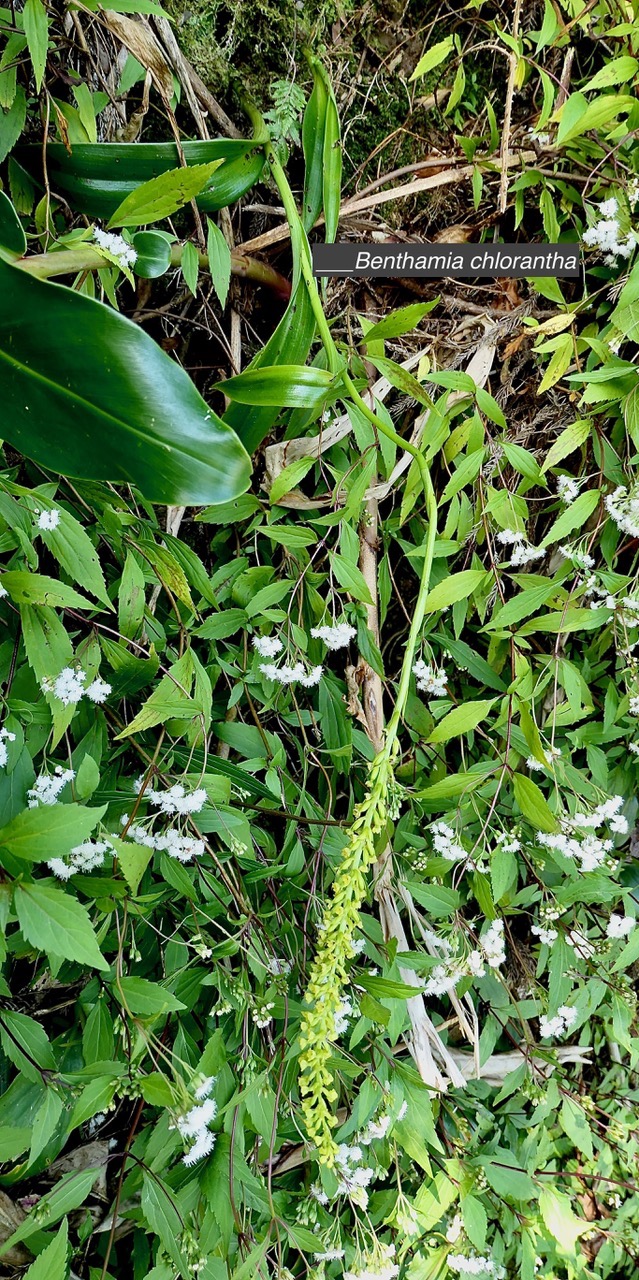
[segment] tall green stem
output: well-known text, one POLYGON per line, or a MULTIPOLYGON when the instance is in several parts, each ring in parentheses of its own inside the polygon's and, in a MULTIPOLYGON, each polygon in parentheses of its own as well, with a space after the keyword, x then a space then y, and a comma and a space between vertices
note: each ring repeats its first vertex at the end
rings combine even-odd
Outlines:
MULTIPOLYGON (((420 449, 404 439, 381 419, 369 406, 360 394, 348 372, 342 372, 341 377, 350 396, 361 412, 376 429, 413 458, 419 470, 425 499, 428 526, 424 549, 424 557, 417 600, 404 657, 393 711, 386 729, 384 750, 390 752, 397 735, 406 704, 414 656, 423 622, 434 553, 436 534, 437 505, 428 465, 420 449)), ((268 149, 267 158, 281 197, 291 229, 293 243, 298 243, 301 274, 307 287, 320 338, 323 344, 331 371, 336 372, 340 367, 341 361, 324 311, 313 271, 309 246, 288 180, 272 149, 268 149)))

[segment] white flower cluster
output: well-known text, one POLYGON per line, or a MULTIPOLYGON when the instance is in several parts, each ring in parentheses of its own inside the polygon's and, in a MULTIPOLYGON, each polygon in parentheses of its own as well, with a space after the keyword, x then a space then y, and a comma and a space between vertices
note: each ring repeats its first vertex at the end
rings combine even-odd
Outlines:
POLYGON ((86 686, 87 675, 82 671, 69 667, 64 669, 55 679, 45 678, 41 683, 42 692, 54 694, 65 706, 77 704, 83 696, 87 696, 94 704, 102 704, 111 693, 111 685, 98 677, 86 686))
POLYGON ((461 1275, 477 1276, 482 1275, 491 1276, 498 1280, 502 1280, 506 1273, 504 1267, 496 1263, 491 1259, 477 1255, 449 1254, 447 1260, 449 1269, 461 1275))
POLYGON ((0 728, 0 767, 5 767, 8 760, 7 742, 14 742, 17 736, 4 728, 0 728))
POLYGON ((207 794, 205 788, 199 788, 188 794, 182 784, 175 784, 165 791, 151 791, 147 793, 149 802, 162 813, 170 815, 188 815, 200 812, 207 800, 207 794))
POLYGON ((510 565, 516 567, 524 566, 532 561, 542 558, 546 555, 546 550, 542 548, 536 548, 528 543, 524 532, 510 529, 504 529, 497 534, 497 541, 506 546, 512 546, 513 550, 510 555, 510 565))
POLYGON ((357 1144, 350 1145, 342 1143, 338 1148, 336 1156, 336 1172, 339 1180, 335 1196, 346 1195, 362 1209, 366 1209, 368 1202, 368 1193, 367 1188, 375 1176, 375 1170, 362 1165, 363 1153, 361 1147, 357 1144))
POLYGON ((41 774, 36 778, 34 786, 27 791, 28 808, 33 808, 43 805, 52 805, 56 803, 59 795, 65 786, 75 778, 75 772, 71 769, 66 769, 57 765, 53 775, 41 774))
POLYGON ((252 641, 253 646, 259 655, 265 657, 273 657, 283 650, 283 643, 279 638, 267 636, 253 636, 252 641))
POLYGON ((506 956, 504 934, 504 924, 502 919, 496 918, 491 924, 488 930, 480 939, 480 947, 483 952, 490 968, 497 968, 505 962, 506 956))
POLYGON ((627 937, 635 927, 636 921, 634 917, 627 916, 623 916, 613 913, 610 917, 606 929, 606 933, 609 938, 614 939, 627 937))
POLYGON ((562 831, 558 833, 550 833, 538 832, 537 837, 538 842, 547 848, 557 851, 579 864, 582 872, 594 871, 602 865, 614 846, 612 840, 592 834, 585 835, 582 839, 576 838, 574 833, 590 829, 594 832, 606 822, 613 834, 626 834, 628 830, 628 820, 619 812, 624 802, 620 795, 608 799, 590 813, 577 813, 571 818, 565 818, 561 820, 562 831))
POLYGON ((607 264, 612 266, 616 265, 616 257, 621 256, 627 259, 631 254, 636 240, 631 232, 622 239, 620 225, 616 215, 618 211, 618 201, 613 197, 598 204, 599 220, 583 233, 583 242, 589 247, 596 248, 606 254, 605 260, 607 264))
POLYGON ((416 678, 416 686, 418 690, 426 692, 436 698, 445 697, 447 693, 447 674, 444 668, 438 668, 426 663, 422 658, 413 663, 412 671, 416 678))
POLYGON ((571 1006, 561 1005, 558 1010, 557 1013, 553 1018, 546 1015, 541 1015, 539 1019, 539 1027, 542 1038, 548 1038, 565 1034, 574 1024, 578 1016, 577 1010, 571 1006))
POLYGON ((456 832, 444 822, 438 822, 430 825, 435 853, 451 862, 455 862, 468 857, 467 852, 456 839, 456 832))
POLYGON ((631 537, 639 537, 639 485, 635 485, 630 489, 624 486, 619 486, 605 498, 605 506, 609 516, 620 529, 631 537))
MULTIPOLYGON (((500 831, 495 838, 495 843, 504 851, 510 853, 517 853, 521 848, 521 842, 516 833, 509 833, 505 831, 500 831)), ((514 831, 518 833, 518 827, 514 831)))
POLYGON ((126 268, 132 267, 137 259, 137 252, 123 237, 116 233, 108 232, 98 227, 94 227, 93 237, 98 246, 106 251, 119 260, 121 265, 126 268))
POLYGON ((583 571, 592 569, 595 564, 595 559, 588 553, 572 548, 566 544, 562 544, 558 549, 561 555, 566 559, 570 559, 576 568, 583 571))
POLYGON ((215 1077, 208 1077, 196 1090, 195 1097, 199 1102, 177 1121, 177 1127, 182 1137, 191 1141, 191 1145, 183 1158, 183 1164, 191 1166, 212 1152, 215 1144, 215 1134, 210 1131, 209 1127, 216 1117, 218 1108, 216 1101, 208 1096, 215 1084, 215 1077))
POLYGON ((579 929, 571 929, 566 934, 566 943, 573 948, 576 954, 580 959, 587 960, 591 958, 596 952, 596 947, 579 929))
POLYGON ((590 608, 593 610, 598 609, 603 607, 614 610, 617 606, 617 601, 614 595, 611 594, 606 586, 600 584, 596 574, 591 572, 584 580, 584 596, 591 598, 590 608))
POLYGON ((323 668, 320 664, 314 667, 307 673, 302 663, 298 662, 293 665, 284 664, 278 667, 275 663, 260 664, 260 670, 267 678, 283 685, 289 685, 298 682, 304 687, 308 688, 316 686, 321 679, 323 668))
POLYGON ((576 480, 569 476, 565 475, 559 475, 557 482, 557 493, 560 501, 566 505, 570 504, 579 496, 579 486, 576 480))
POLYGON ((333 651, 338 650, 347 646, 357 633, 356 629, 349 624, 343 622, 332 626, 326 625, 312 628, 310 633, 312 637, 322 640, 328 649, 333 651))
POLYGON ((583 829, 591 829, 595 830, 605 823, 609 824, 610 830, 617 834, 627 835, 629 827, 628 822, 624 815, 620 813, 624 803, 623 796, 617 795, 609 798, 596 807, 591 813, 579 812, 565 821, 566 828, 570 830, 583 829))
POLYGON ((540 924, 531 926, 531 932, 536 936, 538 936, 541 943, 550 946, 558 939, 558 932, 553 923, 560 917, 562 913, 560 908, 549 906, 544 906, 540 912, 540 924))
POLYGON ((60 511, 54 508, 48 511, 35 512, 38 516, 37 524, 39 529, 46 531, 51 531, 56 529, 60 521, 60 511))
POLYGON ((450 957, 443 963, 433 967, 424 988, 424 995, 440 995, 450 992, 463 977, 470 976, 477 978, 485 977, 486 964, 491 968, 495 969, 505 962, 506 956, 503 921, 498 917, 490 925, 488 929, 479 940, 479 948, 472 951, 465 957, 450 957))
POLYGON ((374 1141, 381 1140, 386 1136, 392 1124, 392 1118, 390 1114, 386 1113, 375 1119, 371 1119, 363 1132, 359 1137, 359 1141, 361 1145, 368 1146, 374 1141))
POLYGON ((313 1256, 315 1262, 328 1262, 341 1260, 344 1256, 345 1252, 343 1249, 333 1248, 329 1248, 322 1252, 316 1253, 313 1256))
MULTIPOLYGON (((183 863, 189 863, 193 858, 202 856, 205 852, 205 844, 201 839, 180 833, 178 830, 171 828, 161 833, 156 834, 138 824, 133 823, 127 830, 126 836, 138 844, 167 853, 167 855, 183 863)), ((126 814, 121 817, 121 822, 124 827, 129 820, 126 814)))
POLYGON ((89 840, 72 849, 68 856, 68 863, 64 858, 56 857, 48 861, 47 865, 57 878, 66 881, 74 874, 84 872, 86 873, 103 864, 105 854, 114 848, 109 841, 95 841, 89 840))
POLYGON ((393 1261, 395 1254, 395 1246, 377 1242, 373 1253, 368 1255, 359 1262, 356 1270, 344 1271, 343 1280, 394 1280, 399 1274, 399 1265, 393 1261))
POLYGON ((348 1020, 354 1013, 352 1002, 349 997, 343 997, 336 1011, 334 1019, 333 1035, 336 1040, 348 1030, 348 1020))

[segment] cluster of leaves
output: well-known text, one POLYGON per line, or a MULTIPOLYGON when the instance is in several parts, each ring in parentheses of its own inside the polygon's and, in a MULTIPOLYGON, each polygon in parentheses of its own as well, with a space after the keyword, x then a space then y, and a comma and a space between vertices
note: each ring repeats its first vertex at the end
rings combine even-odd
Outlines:
MULTIPOLYGON (((191 160, 210 169, 190 180, 155 152, 157 173, 130 165, 128 192, 94 180, 107 155, 61 156, 55 179, 73 203, 98 198, 113 227, 130 228, 133 249, 168 266, 178 238, 155 224, 215 183, 214 161, 269 164, 289 216, 294 260, 293 297, 273 337, 248 370, 222 385, 232 400, 216 444, 201 436, 215 494, 175 535, 150 504, 156 482, 178 483, 147 423, 138 382, 147 359, 145 395, 175 387, 174 430, 185 402, 211 413, 178 367, 114 309, 131 282, 119 261, 84 259, 74 291, 28 278, 23 230, 59 255, 97 253, 84 228, 64 231, 49 206, 19 205, 17 159, 7 176, 17 209, 2 203, 2 336, 13 318, 26 360, 2 361, 7 439, 50 469, 86 477, 60 481, 7 450, 0 479, 0 682, 0 921, 3 932, 0 998, 0 1184, 15 1216, 0 1253, 34 1280, 128 1276, 157 1280, 369 1276, 438 1280, 466 1271, 513 1275, 631 1277, 637 1268, 636 1110, 639 1045, 632 980, 639 957, 636 886, 639 508, 632 486, 639 436, 635 350, 639 267, 592 254, 583 286, 530 282, 530 309, 511 352, 526 351, 536 395, 555 394, 562 418, 553 439, 514 439, 504 396, 465 373, 403 358, 402 339, 418 339, 438 303, 417 303, 358 327, 358 350, 333 340, 310 280, 305 234, 323 210, 329 239, 337 228, 340 160, 336 103, 325 75, 313 61, 314 87, 301 130, 307 172, 300 217, 269 141, 191 160), (383 681, 389 712, 397 693, 430 530, 418 466, 405 455, 394 425, 403 412, 430 468, 438 511, 433 567, 394 768, 374 846, 404 915, 391 938, 381 925, 373 874, 329 1063, 341 1161, 326 1169, 305 1132, 299 1087, 300 1031, 320 920, 376 753, 365 689, 383 681), (413 1060, 415 1000, 468 1083, 442 1092, 426 1085, 413 1060), (73 358, 125 326, 130 345, 98 393, 119 408, 100 447, 95 387, 73 358), (276 446, 262 490, 218 467, 222 439, 240 468, 245 456, 230 428, 254 451, 276 423, 299 452, 286 467, 276 446), (606 846, 591 869, 565 841, 604 805, 606 846), (112 472, 103 470, 133 427, 147 434, 140 472, 112 472), (351 645, 332 648, 314 630, 346 623, 351 645), (372 367, 380 374, 374 415, 361 397, 372 367), (76 398, 36 398, 45 375, 76 398), (502 921, 505 962, 485 942, 502 921), (73 465, 49 454, 57 441, 76 453, 73 465), (73 424, 80 391, 87 418, 84 435, 73 424), (572 1011, 558 1048, 560 1009, 572 1011)), ((587 201, 572 181, 532 168, 514 182, 517 216, 539 200, 549 238, 572 238, 602 220, 597 204, 615 200, 620 236, 634 251, 635 101, 615 90, 638 70, 631 51, 614 58, 594 40, 599 67, 556 109, 554 80, 540 71, 544 127, 553 130, 553 165, 596 168, 587 201)), ((44 76, 41 0, 27 0, 23 14, 10 13, 3 76, 28 47, 37 86, 44 76)), ((536 52, 567 45, 571 27, 597 36, 610 11, 600 2, 586 15, 548 5, 536 52)), ((195 292, 199 268, 229 272, 213 221, 204 267, 179 245, 184 276, 195 292)), ((472 139, 476 199, 493 170, 472 139)), ((639 29, 631 19, 607 34, 632 51, 639 29)), ((534 73, 529 32, 513 50, 534 73)), ((432 70, 454 50, 450 43, 425 55, 432 70)), ((185 448, 181 484, 198 481, 185 448)))

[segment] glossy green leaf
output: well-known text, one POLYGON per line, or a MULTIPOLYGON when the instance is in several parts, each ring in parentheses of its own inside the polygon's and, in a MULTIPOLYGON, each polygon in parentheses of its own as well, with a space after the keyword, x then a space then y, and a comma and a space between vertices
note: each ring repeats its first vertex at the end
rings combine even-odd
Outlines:
POLYGON ((11 201, 5 193, 0 190, 0 255, 10 260, 23 256, 26 251, 26 238, 22 224, 11 201))
MULTIPOLYGON (((247 368, 246 373, 277 366, 301 364, 308 356, 316 329, 316 323, 305 282, 301 278, 292 294, 283 317, 269 340, 247 368)), ((234 429, 247 450, 252 454, 267 434, 278 416, 279 406, 254 406, 247 411, 239 402, 231 403, 222 420, 234 429)))
POLYGON ((41 282, 0 261, 0 393, 3 405, 3 437, 51 470, 78 477, 137 483, 148 499, 162 503, 200 504, 232 500, 246 489, 250 473, 250 460, 234 434, 205 403, 186 374, 139 327, 102 304, 57 285, 41 282), (42 343, 42 327, 48 331, 49 341, 42 343))
MULTIPOLYGON (((176 168, 180 163, 180 156, 174 143, 74 143, 70 154, 62 143, 48 143, 46 154, 49 178, 53 187, 66 197, 73 209, 93 217, 108 219, 129 195, 150 179, 176 168)), ((208 212, 222 208, 236 201, 258 181, 265 163, 264 151, 251 140, 214 139, 200 142, 184 141, 181 148, 187 165, 205 164, 215 161, 222 162, 196 197, 199 207, 208 212)), ((43 182, 42 147, 29 144, 20 148, 19 160, 32 176, 43 182)), ((6 150, 14 145, 22 130, 26 108, 23 95, 22 122, 6 150)), ((0 113, 0 161, 2 157, 2 113, 0 113)))
POLYGON ((143 278, 152 279, 160 277, 165 274, 169 268, 171 260, 171 245, 164 235, 156 231, 151 230, 136 233, 132 238, 132 243, 137 255, 136 261, 133 268, 135 274, 143 278))
POLYGON ((436 585, 428 594, 425 604, 425 612, 435 612, 446 608, 455 602, 469 597, 484 581, 486 574, 484 570, 464 570, 452 575, 436 585))
POLYGON ((145 1017, 153 1017, 168 1011, 178 1011, 184 1009, 185 1005, 170 992, 160 985, 141 978, 131 977, 122 977, 114 989, 115 993, 132 1013, 145 1017))
POLYGON ((323 198, 325 222, 325 238, 327 243, 333 242, 336 238, 339 216, 342 176, 342 156, 339 117, 334 92, 329 83, 326 116, 323 153, 323 198))
POLYGON ((320 405, 334 382, 333 375, 325 370, 309 366, 279 365, 274 367, 250 369, 241 374, 217 384, 217 389, 224 391, 230 398, 242 404, 314 408, 320 405))
POLYGON ((302 139, 305 167, 304 188, 302 202, 302 222, 307 232, 313 227, 319 216, 322 208, 324 175, 324 142, 326 130, 326 115, 328 100, 328 89, 322 67, 317 58, 311 56, 309 59, 313 75, 313 90, 304 113, 302 128, 302 139))

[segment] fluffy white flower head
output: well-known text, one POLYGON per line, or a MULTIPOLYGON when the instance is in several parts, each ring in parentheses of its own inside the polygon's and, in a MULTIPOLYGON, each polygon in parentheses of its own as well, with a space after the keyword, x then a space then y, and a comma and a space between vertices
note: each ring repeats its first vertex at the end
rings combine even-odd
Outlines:
POLYGON ((60 511, 55 508, 49 511, 41 511, 38 516, 37 524, 39 529, 47 531, 54 530, 57 528, 60 522, 60 511))
POLYGON ((347 623, 340 623, 332 626, 326 625, 312 628, 310 633, 312 637, 322 640, 329 650, 337 650, 346 647, 349 643, 357 634, 356 629, 347 623))

